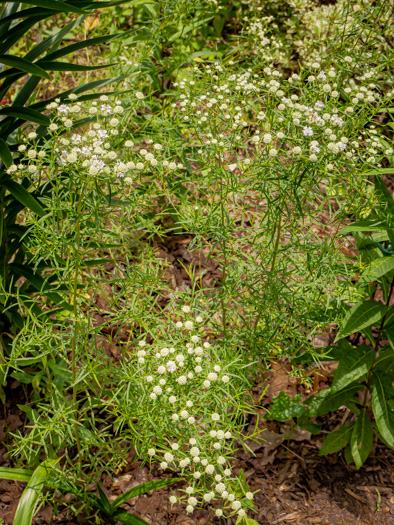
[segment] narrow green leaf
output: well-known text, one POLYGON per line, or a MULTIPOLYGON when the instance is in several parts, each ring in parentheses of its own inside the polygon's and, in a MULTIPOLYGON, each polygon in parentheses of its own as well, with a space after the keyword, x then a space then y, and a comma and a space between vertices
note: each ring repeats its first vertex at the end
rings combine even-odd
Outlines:
POLYGON ((182 478, 170 478, 172 479, 167 479, 152 481, 147 482, 136 486, 120 495, 112 504, 112 507, 114 510, 122 504, 126 502, 131 498, 144 494, 152 490, 159 489, 171 485, 180 481, 182 481, 182 478))
MULTIPOLYGON (((50 79, 50 77, 46 71, 39 66, 23 58, 17 56, 11 55, 0 55, 0 63, 22 71, 26 73, 38 76, 44 78, 50 79)), ((3 72, 7 74, 7 71, 3 72)))
POLYGON ((47 459, 36 468, 31 477, 20 499, 14 519, 13 525, 30 525, 32 521, 35 511, 35 509, 42 495, 45 483, 52 467, 58 460, 47 459))
POLYGON ((22 204, 41 217, 45 216, 45 212, 41 206, 33 196, 20 184, 16 182, 9 179, 5 179, 2 183, 11 194, 22 204))
POLYGON ((128 512, 124 510, 118 510, 112 515, 112 519, 116 520, 126 525, 150 525, 150 524, 141 518, 128 512))
POLYGON ((102 489, 100 485, 97 486, 100 498, 100 501, 105 512, 108 518, 112 515, 113 511, 113 509, 106 495, 102 489))
POLYGON ((7 168, 13 163, 13 158, 10 150, 6 142, 1 138, 0 139, 0 157, 4 164, 7 168))
POLYGON ((354 426, 351 438, 351 450, 353 459, 358 470, 362 466, 368 457, 371 451, 373 443, 373 433, 371 421, 368 418, 366 409, 363 409, 360 414, 354 426))
POLYGON ((372 398, 372 407, 378 429, 389 446, 394 449, 394 402, 389 402, 388 387, 385 380, 385 375, 379 371, 374 371, 372 374, 373 393, 372 398))
POLYGON ((358 380, 368 373, 373 364, 375 356, 374 348, 367 346, 362 346, 358 347, 353 347, 342 354, 338 367, 335 372, 334 379, 330 390, 334 393, 335 392, 341 390, 349 384, 358 380))
POLYGON ((24 107, 17 107, 11 106, 0 109, 0 115, 3 115, 16 117, 26 121, 30 121, 42 125, 47 126, 51 123, 48 117, 33 109, 24 107))
POLYGON ((328 434, 326 438, 323 442, 322 446, 319 451, 319 455, 324 455, 331 454, 337 452, 346 446, 350 441, 353 429, 354 423, 350 423, 352 424, 342 426, 338 429, 328 434))
POLYGON ((336 337, 335 342, 355 332, 358 332, 364 328, 374 325, 382 319, 388 307, 374 300, 368 300, 366 301, 362 301, 353 306, 347 313, 336 337))
POLYGON ((30 479, 33 473, 33 471, 25 469, 18 469, 14 468, 0 467, 0 479, 14 480, 17 481, 28 482, 30 479))

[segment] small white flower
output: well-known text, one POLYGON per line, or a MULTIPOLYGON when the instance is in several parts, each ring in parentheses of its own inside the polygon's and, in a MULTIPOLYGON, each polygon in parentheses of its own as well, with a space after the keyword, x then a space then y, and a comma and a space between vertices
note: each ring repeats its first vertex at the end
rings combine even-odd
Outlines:
POLYGON ((216 517, 220 517, 224 514, 223 513, 222 509, 216 509, 215 512, 216 517))
POLYGON ((164 455, 164 457, 165 461, 169 463, 173 461, 174 457, 173 454, 172 454, 168 452, 167 451, 164 455))
POLYGON ((196 335, 194 335, 191 337, 191 341, 194 343, 198 343, 199 339, 200 338, 196 335))
POLYGON ((199 479, 201 477, 201 473, 197 471, 197 473, 196 471, 193 475, 195 479, 199 479))
POLYGON ((304 136, 311 136, 313 135, 313 131, 311 127, 309 127, 305 126, 302 131, 304 136))
POLYGON ((245 517, 246 515, 246 511, 244 509, 240 509, 238 512, 238 516, 241 517, 245 517))
POLYGON ((245 495, 246 499, 251 500, 253 500, 254 496, 253 493, 249 492, 248 491, 245 495))
POLYGON ((148 376, 145 378, 147 382, 152 382, 153 380, 153 376, 148 376))
POLYGON ((214 372, 210 372, 212 373, 209 373, 207 377, 209 381, 211 381, 212 382, 217 380, 218 378, 217 374, 214 372))
POLYGON ((160 463, 160 468, 164 470, 167 469, 168 465, 167 462, 164 461, 160 463))
POLYGON ((140 100, 144 99, 144 94, 141 92, 136 92, 136 94, 135 95, 138 100, 140 100))
POLYGON ((177 380, 178 384, 181 385, 185 385, 187 381, 187 378, 184 376, 180 376, 177 380))
POLYGON ((272 139, 272 135, 268 133, 266 135, 265 133, 263 137, 263 141, 265 144, 269 144, 270 143, 272 139))
POLYGON ((155 449, 151 448, 149 449, 148 450, 148 455, 150 456, 154 456, 156 453, 155 449))
POLYGON ((199 323, 203 322, 203 318, 199 316, 197 317, 196 318, 196 322, 199 323))
POLYGON ((181 306, 183 307, 181 308, 184 313, 189 313, 190 311, 190 307, 187 305, 183 305, 185 306, 181 306))
POLYGON ((217 413, 213 413, 211 416, 212 421, 219 421, 220 419, 220 415, 217 413))
POLYGON ((194 329, 193 328, 193 322, 191 321, 186 321, 185 324, 185 329, 190 330, 194 329))
MULTIPOLYGON (((163 374, 166 372, 166 368, 165 367, 161 365, 161 366, 158 367, 157 372, 157 373, 162 375, 163 374)), ((159 355, 160 357, 160 354, 159 355)))
POLYGON ((182 411, 181 411, 180 415, 182 418, 183 419, 187 419, 189 416, 189 412, 185 410, 184 410, 182 411))
POLYGON ((172 420, 172 421, 176 422, 180 419, 179 418, 178 414, 174 414, 171 416, 172 420))
POLYGON ((208 342, 204 342, 203 346, 205 346, 203 347, 207 349, 210 348, 210 343, 208 342))
POLYGON ((177 502, 177 498, 175 496, 171 496, 170 495, 169 500, 171 504, 175 504, 177 502))
POLYGON ((231 439, 232 435, 231 432, 227 431, 225 434, 225 439, 231 439))
POLYGON ((159 386, 155 386, 153 389, 153 391, 157 396, 162 394, 162 388, 159 386))
POLYGON ((206 380, 203 383, 203 385, 205 389, 209 389, 211 385, 210 381, 206 380))
POLYGON ((215 469, 214 465, 208 464, 205 469, 205 473, 209 475, 212 475, 214 473, 215 469))
POLYGON ((155 400, 157 397, 157 395, 153 392, 152 392, 149 397, 153 400, 155 400))
POLYGON ((222 378, 222 382, 224 383, 228 383, 230 379, 227 375, 224 375, 222 378))

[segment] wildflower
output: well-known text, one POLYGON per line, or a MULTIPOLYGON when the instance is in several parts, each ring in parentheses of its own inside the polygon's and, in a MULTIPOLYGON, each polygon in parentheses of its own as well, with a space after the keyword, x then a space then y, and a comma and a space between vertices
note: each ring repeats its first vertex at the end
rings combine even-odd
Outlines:
POLYGON ((311 136, 313 135, 313 131, 311 127, 309 127, 305 126, 302 131, 304 136, 311 136))
POLYGON ((214 421, 219 421, 220 419, 220 415, 218 413, 214 413, 211 415, 211 419, 214 421))
POLYGON ((189 313, 190 311, 190 307, 188 305, 184 305, 183 307, 182 305, 182 311, 185 313, 189 313))
POLYGON ((166 365, 168 371, 171 373, 175 372, 177 368, 176 363, 173 361, 168 361, 166 365))
POLYGON ((171 504, 175 504, 177 502, 177 498, 175 496, 171 496, 170 495, 169 500, 171 504))
POLYGON ((194 343, 197 343, 199 341, 199 337, 195 335, 191 337, 191 341, 194 343))
POLYGON ((136 92, 136 94, 135 95, 138 100, 140 100, 144 99, 144 94, 141 92, 136 92))
POLYGON ((178 384, 181 385, 185 385, 187 381, 187 378, 184 376, 180 376, 177 380, 178 384))
POLYGON ((265 133, 263 137, 263 141, 265 144, 269 144, 270 143, 272 139, 272 135, 268 133, 266 135, 265 133))
POLYGON ((208 464, 205 469, 205 473, 209 475, 212 475, 214 473, 215 469, 213 465, 209 464, 208 464))
POLYGON ((192 330, 194 325, 193 326, 193 322, 191 321, 186 321, 185 324, 185 329, 190 330, 192 330))
MULTIPOLYGON (((163 374, 166 372, 166 368, 165 367, 161 365, 161 366, 158 367, 157 372, 157 373, 162 375, 163 374)), ((159 355, 160 357, 160 354, 159 355)))
POLYGON ((196 318, 196 322, 199 323, 203 322, 203 318, 199 316, 196 318))
POLYGON ((245 517, 246 515, 246 511, 244 509, 240 509, 238 512, 238 516, 241 517, 245 517))
POLYGON ((249 492, 248 491, 245 495, 246 499, 251 500, 253 500, 254 496, 253 493, 249 492))
POLYGON ((152 455, 153 457, 156 453, 155 449, 151 448, 149 449, 148 450, 148 455, 152 457, 152 455))
POLYGON ((160 463, 160 468, 164 470, 167 469, 168 465, 167 462, 164 461, 160 463))
POLYGON ((221 517, 223 515, 223 511, 220 509, 216 509, 215 512, 216 517, 221 517))
POLYGON ((224 457, 222 456, 218 456, 217 461, 218 464, 221 465, 225 464, 226 461, 224 457))
POLYGON ((241 508, 241 502, 240 502, 236 500, 234 500, 231 505, 231 507, 232 509, 237 511, 238 510, 241 508))
POLYGON ((203 383, 203 385, 205 389, 209 389, 211 385, 210 381, 206 380, 203 383))
POLYGON ((196 506, 198 504, 198 500, 194 497, 190 497, 189 499, 188 497, 188 501, 189 505, 194 506, 196 506))
POLYGON ((208 377, 208 380, 212 382, 212 381, 216 381, 218 377, 216 373, 212 372, 210 373, 209 373, 207 377, 208 377))

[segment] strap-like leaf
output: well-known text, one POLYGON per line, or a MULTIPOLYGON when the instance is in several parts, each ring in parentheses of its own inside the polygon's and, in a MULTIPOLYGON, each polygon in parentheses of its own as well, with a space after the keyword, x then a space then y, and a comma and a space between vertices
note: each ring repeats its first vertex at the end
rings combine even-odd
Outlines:
POLYGON ((147 482, 136 486, 125 492, 118 497, 112 504, 112 508, 115 509, 122 504, 126 502, 131 498, 144 494, 150 491, 165 487, 183 480, 181 478, 165 479, 147 482))
POLYGON ((33 472, 32 470, 22 469, 10 468, 4 467, 0 467, 0 479, 4 479, 17 481, 28 482, 32 476, 33 472))
POLYGON ((31 477, 20 499, 14 519, 13 525, 30 525, 32 521, 35 511, 35 509, 42 495, 45 483, 52 467, 58 460, 47 459, 36 468, 31 477))
POLYGON ((72 13, 76 13, 83 14, 86 12, 79 8, 69 4, 64 3, 59 0, 23 0, 23 2, 20 0, 7 0, 10 2, 27 4, 48 9, 55 11, 67 13, 67 12, 72 13))
POLYGON ((46 126, 50 125, 50 121, 48 117, 42 114, 38 111, 30 108, 9 106, 5 108, 0 109, 0 115, 12 116, 26 121, 30 121, 36 123, 46 126))
POLYGON ((351 438, 351 451, 353 459, 358 470, 362 466, 370 454, 373 443, 373 436, 372 425, 367 415, 366 409, 363 409, 358 417, 353 430, 351 438))
POLYGON ((91 66, 75 64, 65 62, 49 61, 39 61, 41 67, 47 70, 54 71, 90 71, 102 69, 115 65, 114 63, 110 64, 106 64, 98 66, 91 66))
POLYGON ((13 158, 10 150, 7 144, 4 140, 0 138, 0 157, 4 164, 7 168, 12 164, 13 160, 13 158))
POLYGON ((128 512, 124 510, 117 510, 112 516, 112 518, 126 525, 150 525, 150 524, 141 518, 128 512))
MULTIPOLYGON (((0 55, 0 63, 15 68, 24 72, 44 78, 50 79, 50 77, 46 71, 39 66, 29 61, 24 58, 12 55, 0 55)), ((11 70, 3 72, 0 76, 6 76, 11 70)))
POLYGON ((358 332, 367 327, 372 326, 379 322, 383 317, 388 307, 374 300, 368 300, 366 301, 362 301, 353 306, 347 313, 335 339, 337 341, 355 332, 358 332))
POLYGON ((41 206, 33 196, 20 184, 16 182, 9 179, 3 180, 3 184, 12 195, 20 202, 25 206, 41 217, 45 215, 45 212, 41 206))
POLYGON ((112 515, 113 509, 106 495, 102 489, 100 485, 97 486, 100 497, 100 501, 106 515, 109 517, 112 515))

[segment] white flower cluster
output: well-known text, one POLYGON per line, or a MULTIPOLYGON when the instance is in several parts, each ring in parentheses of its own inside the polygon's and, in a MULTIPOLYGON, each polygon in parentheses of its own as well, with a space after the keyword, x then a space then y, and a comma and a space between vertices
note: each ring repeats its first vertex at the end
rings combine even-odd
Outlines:
MULTIPOLYGON (((42 172, 46 175, 56 176, 56 170, 48 168, 56 158, 56 165, 62 169, 72 170, 79 178, 93 181, 98 180, 115 182, 121 180, 131 185, 141 174, 150 175, 160 171, 165 174, 171 171, 184 169, 183 164, 163 158, 163 145, 155 142, 150 151, 144 148, 137 148, 132 140, 126 137, 122 150, 117 144, 123 131, 122 117, 126 112, 118 99, 111 105, 108 95, 101 95, 98 101, 91 101, 90 104, 78 101, 76 95, 70 93, 68 103, 62 102, 58 99, 47 105, 47 109, 52 112, 52 122, 48 127, 51 137, 46 143, 52 147, 38 146, 36 132, 29 133, 25 142, 18 147, 21 158, 19 164, 12 164, 7 171, 17 177, 27 174, 37 177, 42 172), (83 119, 94 120, 89 126, 84 125, 82 135, 73 131, 83 119)), ((141 94, 137 93, 136 97, 141 99, 141 94)), ((153 142, 147 139, 146 144, 153 142)))
POLYGON ((283 159, 296 157, 311 163, 323 173, 347 169, 354 164, 363 169, 378 165, 386 154, 387 147, 374 140, 374 148, 369 148, 366 140, 354 140, 356 132, 364 133, 365 119, 369 119, 377 105, 389 105, 389 97, 382 97, 368 72, 361 76, 359 85, 341 84, 337 71, 333 67, 324 72, 319 63, 312 63, 310 72, 306 69, 283 80, 281 72, 265 66, 263 78, 249 70, 235 74, 227 73, 218 63, 213 74, 212 65, 204 71, 195 68, 196 77, 209 73, 211 80, 205 83, 205 88, 201 89, 201 83, 183 80, 179 85, 180 94, 173 106, 182 121, 186 122, 190 143, 201 145, 199 153, 206 156, 205 160, 229 157, 236 161, 240 145, 249 143, 257 148, 252 158, 244 159, 244 164, 251 164, 251 160, 272 167, 272 159, 278 157, 278 169, 283 172, 283 159), (251 111, 255 115, 252 134, 250 115, 251 111), (340 94, 345 101, 338 101, 340 94), (267 121, 271 125, 267 133, 267 121))
POLYGON ((204 319, 199 315, 193 318, 190 306, 184 305, 178 318, 174 323, 176 338, 166 345, 157 343, 147 344, 143 338, 140 342, 134 358, 129 361, 128 368, 132 373, 132 382, 138 382, 142 390, 140 412, 136 411, 131 417, 141 422, 141 433, 147 432, 150 437, 143 440, 142 451, 153 461, 159 461, 161 469, 181 470, 182 476, 189 480, 186 496, 172 497, 171 502, 179 501, 187 503, 187 512, 193 512, 194 507, 220 499, 224 512, 231 514, 236 512, 241 516, 245 515, 244 504, 246 495, 234 490, 234 478, 229 459, 234 450, 234 405, 231 400, 240 384, 239 380, 233 381, 232 376, 238 370, 233 363, 205 339, 203 329, 204 319), (149 426, 142 424, 146 417, 149 413, 149 426))

